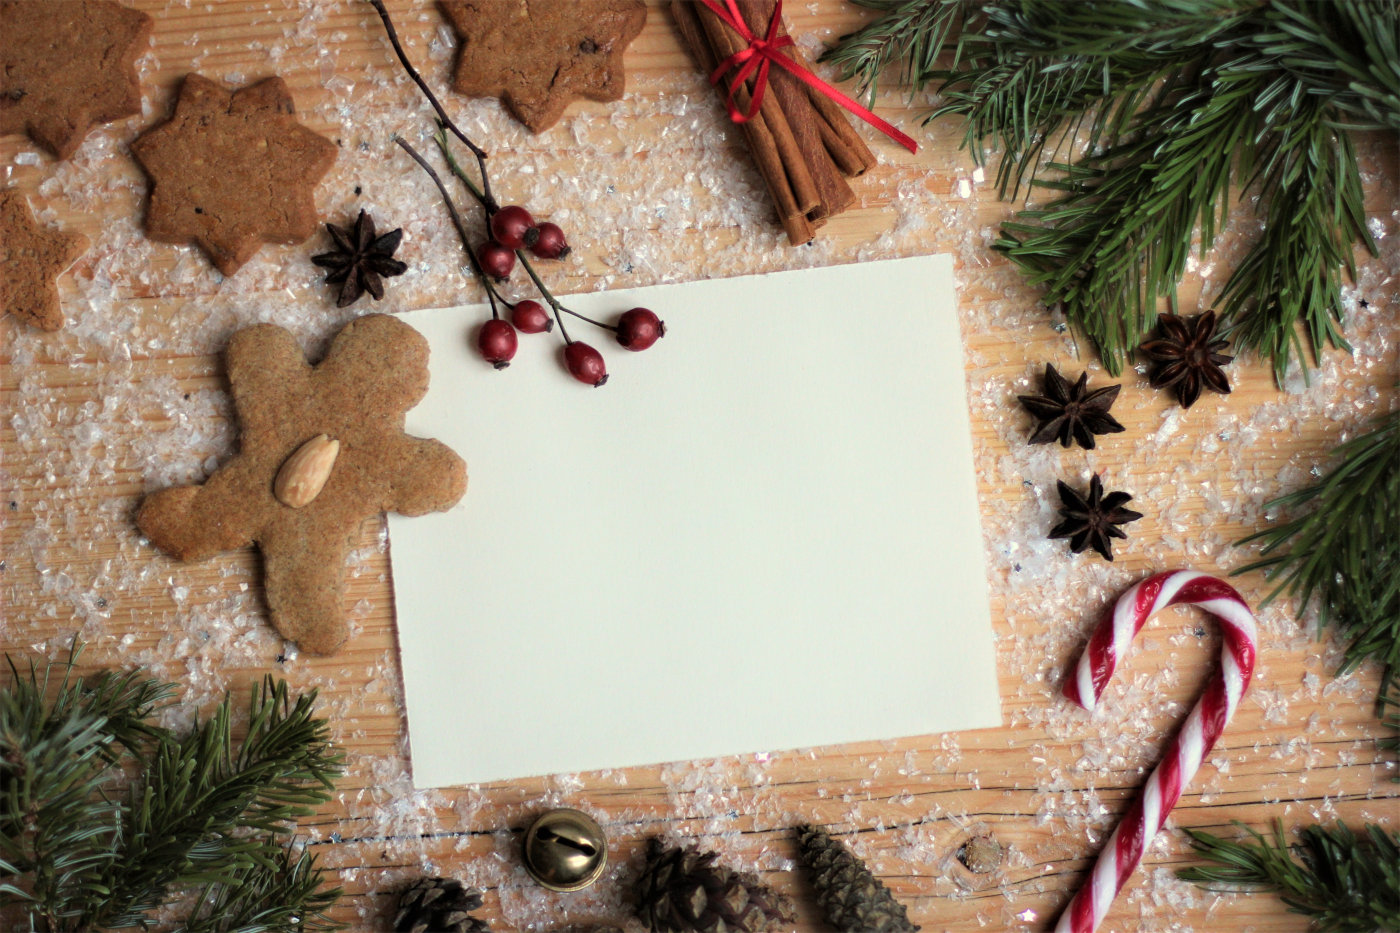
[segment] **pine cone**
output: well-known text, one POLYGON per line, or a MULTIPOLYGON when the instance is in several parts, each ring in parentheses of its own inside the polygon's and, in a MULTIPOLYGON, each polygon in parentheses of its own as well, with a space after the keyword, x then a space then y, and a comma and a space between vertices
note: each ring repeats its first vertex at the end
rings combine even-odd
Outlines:
POLYGON ((646 864, 637 883, 638 918, 654 933, 762 933, 792 920, 791 904, 786 897, 769 889, 752 876, 740 874, 726 867, 714 864, 718 856, 713 852, 704 853, 667 846, 656 837, 649 840, 646 864))
POLYGON ((476 889, 465 887, 455 879, 435 878, 422 878, 405 888, 400 894, 397 911, 393 921, 395 933, 489 933, 489 925, 486 921, 471 917, 468 913, 479 908, 483 902, 482 893, 476 889))
POLYGON ((811 881, 828 922, 843 933, 913 933, 921 928, 908 919, 906 907, 898 903, 888 889, 860 859, 822 829, 810 825, 797 828, 801 859, 811 874, 811 881))

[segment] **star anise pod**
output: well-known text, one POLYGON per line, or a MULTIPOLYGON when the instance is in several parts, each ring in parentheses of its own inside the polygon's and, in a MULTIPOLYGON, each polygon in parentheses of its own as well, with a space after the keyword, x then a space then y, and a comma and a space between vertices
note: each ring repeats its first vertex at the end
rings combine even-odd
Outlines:
POLYGON ((1213 309, 1200 315, 1185 318, 1172 314, 1161 314, 1158 319, 1159 337, 1141 345, 1142 352, 1156 364, 1150 376, 1150 385, 1154 388, 1172 388, 1182 408, 1190 408, 1199 397, 1203 387, 1224 394, 1230 393, 1231 387, 1222 367, 1234 358, 1221 352, 1228 347, 1228 341, 1216 338, 1217 319, 1213 309))
POLYGON ((1069 537, 1072 552, 1079 553, 1090 546, 1107 560, 1112 561, 1111 538, 1126 539, 1128 535, 1117 526, 1143 518, 1141 513, 1121 507, 1133 498, 1125 492, 1114 492, 1104 495, 1102 483, 1098 475, 1094 475, 1091 479, 1088 497, 1084 497, 1061 481, 1057 481, 1057 488, 1062 504, 1060 511, 1063 519, 1050 533, 1049 537, 1055 539, 1069 537))
POLYGON ((1082 373, 1077 382, 1071 384, 1050 364, 1046 364, 1043 396, 1018 395, 1019 401, 1039 422, 1029 441, 1033 444, 1045 444, 1058 439, 1063 447, 1069 447, 1074 440, 1085 449, 1095 449, 1095 435, 1124 432, 1124 427, 1108 413, 1120 390, 1120 384, 1087 391, 1087 372, 1082 373))
POLYGON ((333 251, 312 256, 312 263, 331 270, 324 280, 329 284, 340 284, 336 307, 346 307, 354 303, 367 291, 376 300, 382 299, 384 292, 382 278, 402 275, 408 268, 404 262, 391 258, 402 240, 402 229, 397 229, 376 237, 374 220, 362 209, 352 229, 340 227, 327 223, 326 227, 334 243, 333 251))

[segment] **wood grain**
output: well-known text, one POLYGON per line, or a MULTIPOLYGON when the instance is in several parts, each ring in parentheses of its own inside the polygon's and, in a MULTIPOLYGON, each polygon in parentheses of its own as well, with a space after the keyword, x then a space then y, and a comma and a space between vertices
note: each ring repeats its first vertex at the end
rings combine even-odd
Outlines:
MULTIPOLYGON (((205 353, 181 350, 182 316, 211 298, 207 281, 167 284, 187 254, 175 248, 154 254, 147 276, 114 284, 129 360, 89 336, 65 335, 39 347, 8 318, 0 322, 0 558, 0 649, 54 651, 77 631, 92 644, 85 665, 158 662, 164 674, 190 682, 199 706, 273 668, 301 688, 316 686, 351 762, 336 799, 302 828, 347 890, 337 915, 357 929, 385 929, 393 885, 422 871, 456 874, 488 888, 484 915, 496 929, 547 929, 548 922, 626 921, 624 888, 647 835, 663 831, 721 847, 727 858, 801 897, 789 827, 799 819, 831 824, 868 859, 926 930, 1048 929, 1206 677, 1218 643, 1188 612, 1167 613, 1143 638, 1106 710, 1092 719, 1069 714, 1054 685, 1117 586, 1174 560, 1212 570, 1242 562, 1219 546, 1253 529, 1259 503, 1325 461, 1326 451, 1363 416, 1394 404, 1396 239, 1387 235, 1380 259, 1359 255, 1371 310, 1354 322, 1364 367, 1339 352, 1327 356, 1325 416, 1296 422, 1260 360, 1243 360, 1230 369, 1236 390, 1174 422, 1166 398, 1149 398, 1142 375, 1129 369, 1122 381, 1147 402, 1121 408, 1129 441, 1062 455, 1073 470, 1099 470, 1138 489, 1178 490, 1151 503, 1174 520, 1143 520, 1112 570, 1066 561, 1070 577, 1021 583, 1001 533, 1045 495, 1043 477, 1032 482, 1009 401, 1046 360, 1078 370, 1072 343, 1008 265, 979 244, 1013 210, 983 184, 959 195, 973 172, 955 125, 922 131, 916 156, 862 130, 881 162, 853 184, 859 203, 818 235, 834 261, 945 251, 958 253, 967 371, 999 639, 1003 729, 558 778, 543 777, 444 792, 416 793, 405 780, 406 749, 388 563, 376 521, 366 524, 346 603, 357 632, 336 658, 288 657, 264 629, 255 556, 249 550, 182 567, 151 551, 131 528, 131 510, 161 467, 159 440, 180 428, 181 400, 227 414, 218 339, 204 335, 205 353), (519 870, 512 844, 528 815, 561 802, 598 814, 613 841, 613 869, 593 892, 571 898, 542 895, 519 870), (1011 850, 1000 873, 974 877, 953 860, 959 845, 987 831, 1011 850), (143 388, 134 401, 124 395, 102 441, 88 444, 80 426, 114 394, 114 380, 143 388), (1246 463, 1217 462, 1215 438, 1256 430, 1246 463), (986 307, 1022 309, 981 318, 986 307)), ((1382 730, 1370 711, 1374 669, 1329 686, 1333 655, 1293 622, 1282 603, 1265 620, 1260 680, 1171 818, 1173 824, 1230 832, 1230 824, 1397 818, 1395 766, 1373 747, 1382 730)), ((331 81, 394 80, 397 72, 366 3, 138 2, 158 20, 144 87, 154 111, 113 132, 119 149, 166 108, 171 89, 192 67, 212 76, 282 74, 312 128, 386 146, 386 127, 348 115, 341 126, 330 123, 331 81)), ((643 113, 621 134, 607 128, 607 106, 578 103, 575 131, 521 138, 492 156, 500 172, 525 161, 548 172, 594 172, 598 154, 652 167, 667 184, 705 194, 695 167, 744 156, 735 133, 705 149, 673 145, 674 98, 699 91, 696 106, 713 107, 659 2, 627 56, 630 95, 643 113)), ((1303 923, 1270 896, 1216 896, 1172 881, 1168 872, 1190 859, 1180 833, 1166 831, 1120 898, 1107 926, 1115 930, 1302 930, 1303 923)), ((623 232, 605 223, 554 280, 562 293, 619 283, 616 261, 623 236, 667 237, 677 279, 712 274, 711 259, 772 247, 774 235, 716 219, 678 229, 652 217, 623 232)), ((56 167, 16 161, 26 142, 0 138, 4 174, 65 227, 96 235, 120 213, 140 214, 139 186, 90 212, 44 186, 56 167)), ((1369 212, 1394 235, 1398 170, 1392 141, 1363 140, 1369 212)), ((833 40, 863 15, 837 0, 787 5, 792 34, 833 40)), ((411 53, 426 60, 441 23, 432 7, 390 3, 411 53)), ((886 87, 876 109, 913 132, 929 102, 886 87)), ((879 339, 879 302, 913 297, 884 295, 852 313, 879 339)), ((476 696, 464 670, 460 702, 487 709, 510 698, 476 696)), ((237 300, 275 306, 282 294, 272 288, 237 300)), ((1241 578, 1240 589, 1256 598, 1267 591, 1258 578, 1241 578)), ((1217 253, 1237 253, 1241 234, 1232 228, 1217 253)), ((446 76, 435 58, 426 78, 441 87, 446 76)), ((822 929, 808 905, 797 928, 822 929)), ((1192 303, 1202 282, 1193 275, 1182 293, 1192 303)), ((233 432, 208 452, 227 456, 233 432)), ((802 254, 774 253, 774 268, 802 254)), ((421 297, 395 310, 432 305, 421 297)))

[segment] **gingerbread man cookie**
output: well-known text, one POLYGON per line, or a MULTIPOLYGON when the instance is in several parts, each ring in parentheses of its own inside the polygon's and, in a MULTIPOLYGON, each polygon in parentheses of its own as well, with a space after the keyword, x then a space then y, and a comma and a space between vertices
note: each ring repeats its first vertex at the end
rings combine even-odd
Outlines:
POLYGON ((153 24, 150 16, 106 0, 43 2, 0 2, 0 134, 25 133, 61 160, 74 154, 92 126, 140 113, 142 100, 134 62, 146 48, 153 24))
POLYGON ((428 341, 409 326, 388 315, 373 314, 345 325, 319 365, 310 365, 290 332, 272 325, 256 325, 235 333, 226 352, 227 372, 241 426, 240 452, 201 485, 166 489, 148 496, 138 509, 137 524, 154 545, 181 560, 198 560, 254 542, 262 552, 269 620, 282 635, 317 655, 335 653, 348 636, 343 607, 347 556, 367 518, 390 510, 411 516, 448 509, 462 497, 466 484, 466 464, 443 443, 404 434, 405 412, 420 401, 428 389, 428 341))
POLYGON ((579 97, 606 103, 622 99, 626 79, 622 61, 624 49, 638 36, 646 20, 646 5, 640 0, 588 0, 584 2, 560 2, 556 0, 444 0, 439 4, 461 40, 452 88, 466 95, 499 97, 512 114, 536 134, 558 122, 568 104, 579 97))
POLYGON ((144 133, 132 145, 133 154, 152 182, 145 222, 148 237, 165 243, 197 242, 224 275, 234 274, 265 242, 290 244, 304 241, 316 231, 317 216, 312 193, 336 159, 336 145, 297 122, 290 92, 281 78, 271 77, 233 92, 195 73, 185 77, 171 120, 144 133))
POLYGON ((50 331, 62 328, 63 320, 55 278, 70 266, 87 248, 88 240, 80 234, 71 234, 39 226, 34 220, 23 195, 18 189, 0 189, 0 315, 7 313, 38 328, 50 331))

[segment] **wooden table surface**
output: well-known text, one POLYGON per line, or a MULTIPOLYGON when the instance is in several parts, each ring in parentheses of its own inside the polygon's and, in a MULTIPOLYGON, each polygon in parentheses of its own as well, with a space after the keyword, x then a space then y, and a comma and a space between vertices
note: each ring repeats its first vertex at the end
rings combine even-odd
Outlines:
MULTIPOLYGON (((542 929, 582 922, 628 923, 625 889, 651 833, 696 840, 803 900, 790 827, 801 820, 829 824, 872 864, 925 930, 1048 929, 1214 666, 1220 640, 1199 615, 1176 609, 1154 623, 1094 717, 1070 710, 1057 684, 1101 610, 1133 579, 1177 565, 1221 573, 1250 559, 1231 542, 1262 524, 1264 501, 1306 482, 1333 445, 1394 404, 1399 215, 1394 139, 1362 139, 1368 211, 1383 248, 1348 291, 1355 356, 1330 351, 1307 387, 1298 376, 1280 393, 1261 360, 1247 356, 1229 368, 1236 390, 1182 413, 1130 367, 1116 412, 1129 430, 1092 452, 1029 447, 1014 395, 1033 389, 1044 362, 1108 378, 986 242, 1013 209, 975 175, 955 124, 920 125, 930 99, 883 87, 878 109, 920 139, 918 156, 867 133, 882 164, 855 185, 860 202, 802 251, 786 247, 734 134, 677 43, 662 4, 628 53, 629 95, 618 105, 578 104, 550 133, 531 138, 488 103, 444 95, 449 108, 489 149, 499 190, 569 222, 576 258, 549 273, 559 293, 935 252, 955 252, 1005 726, 997 730, 580 775, 539 777, 453 791, 415 791, 410 782, 387 555, 379 522, 366 523, 346 602, 356 633, 339 657, 317 658, 295 653, 266 627, 255 554, 247 550, 186 567, 157 554, 136 535, 130 516, 143 491, 200 478, 235 449, 219 353, 233 329, 261 319, 286 324, 314 351, 352 313, 335 312, 306 257, 322 244, 268 248, 226 282, 193 249, 145 244, 138 232, 144 185, 126 150, 134 136, 168 112, 171 91, 191 69, 232 84, 275 73, 287 79, 304 122, 342 144, 341 158, 316 195, 323 218, 344 223, 362 203, 404 231, 411 274, 390 284, 391 311, 479 300, 433 191, 391 144, 392 132, 423 141, 429 113, 393 63, 373 11, 363 2, 142 3, 157 18, 151 53, 140 62, 146 114, 97 130, 70 164, 57 164, 19 137, 0 138, 0 166, 45 221, 87 233, 95 246, 61 282, 69 328, 49 336, 0 320, 0 477, 9 507, 0 510, 0 648, 57 655, 75 632, 89 643, 85 666, 142 664, 187 686, 190 709, 276 670, 300 689, 316 686, 350 762, 336 799, 302 828, 347 891, 337 916, 359 929, 386 929, 393 886, 424 871, 455 875, 487 889, 483 915, 498 929, 542 929), (583 895, 548 895, 525 877, 513 847, 529 815, 561 803, 597 814, 613 841, 613 868, 583 895), (1054 480, 1095 470, 1147 512, 1111 565, 1041 539, 1053 518, 1054 480), (984 832, 1009 848, 1000 871, 973 876, 953 858, 962 842, 984 832)), ((1397 820, 1395 765, 1375 749, 1374 669, 1333 681, 1337 645, 1315 641, 1285 600, 1261 614, 1261 657, 1256 683, 1170 822, 1232 834, 1230 823, 1397 820)), ((1270 896, 1216 895, 1173 880, 1172 871, 1191 859, 1181 833, 1168 828, 1120 897, 1106 926, 1115 930, 1300 930, 1306 925, 1270 896)), ((431 85, 445 85, 452 44, 432 6, 393 2, 400 31, 431 85)), ((1216 294, 1252 222, 1239 210, 1218 251, 1195 266, 1182 291, 1185 309, 1216 294)), ((814 46, 844 32, 863 15, 842 1, 788 4, 792 32, 814 46)), ((879 303, 908 296, 882 296, 852 313, 854 365, 879 365, 879 303)), ((511 700, 475 694, 465 669, 459 703, 477 708, 511 700)), ((1256 575, 1237 582, 1254 602, 1268 590, 1256 575)), ((822 929, 805 898, 798 928, 822 929)))

